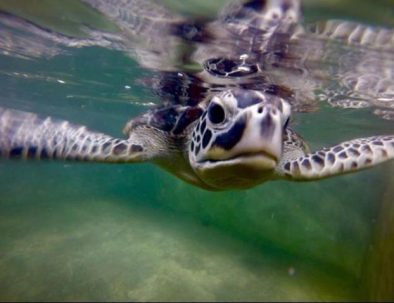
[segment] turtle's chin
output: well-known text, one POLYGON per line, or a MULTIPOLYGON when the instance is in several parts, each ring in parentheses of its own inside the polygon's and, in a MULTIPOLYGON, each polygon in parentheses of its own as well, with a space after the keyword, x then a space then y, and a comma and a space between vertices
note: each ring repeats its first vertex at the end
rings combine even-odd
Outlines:
POLYGON ((264 152, 257 152, 253 153, 249 153, 241 154, 231 158, 227 159, 211 160, 209 159, 196 163, 194 169, 202 181, 206 183, 209 186, 218 190, 233 189, 244 189, 253 187, 268 180, 273 178, 274 171, 278 161, 276 157, 264 152))

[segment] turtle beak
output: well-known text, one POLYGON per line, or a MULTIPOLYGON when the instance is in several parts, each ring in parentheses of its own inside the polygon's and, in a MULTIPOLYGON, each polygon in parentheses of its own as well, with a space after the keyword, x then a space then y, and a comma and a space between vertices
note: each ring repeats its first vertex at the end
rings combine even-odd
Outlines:
POLYGON ((283 130, 282 125, 283 123, 279 112, 275 107, 270 104, 263 106, 254 106, 249 108, 244 114, 244 118, 246 122, 246 125, 243 137, 233 149, 234 156, 241 155, 260 155, 267 158, 267 168, 274 168, 281 157, 282 151, 282 134, 283 130))

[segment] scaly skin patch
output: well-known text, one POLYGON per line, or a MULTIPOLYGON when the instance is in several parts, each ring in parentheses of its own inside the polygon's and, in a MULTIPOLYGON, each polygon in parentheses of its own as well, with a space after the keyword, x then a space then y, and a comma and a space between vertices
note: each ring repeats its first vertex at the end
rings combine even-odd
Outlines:
POLYGON ((110 162, 132 162, 144 160, 144 147, 140 144, 130 140, 118 139, 101 133, 89 131, 86 127, 82 126, 74 125, 66 121, 56 120, 49 117, 44 119, 39 118, 37 115, 14 110, 0 108, 0 155, 6 158, 57 159, 87 161, 110 162))
POLYGON ((329 148, 325 148, 306 155, 283 162, 278 169, 278 173, 284 177, 293 180, 313 180, 325 178, 341 174, 349 173, 365 169, 394 158, 394 136, 386 135, 388 136, 377 136, 365 138, 361 138, 347 141, 329 148))

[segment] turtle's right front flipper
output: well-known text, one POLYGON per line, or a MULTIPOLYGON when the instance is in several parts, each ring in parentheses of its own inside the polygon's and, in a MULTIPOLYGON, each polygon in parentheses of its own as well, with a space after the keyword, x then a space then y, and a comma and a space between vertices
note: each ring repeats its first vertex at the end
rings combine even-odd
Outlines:
POLYGON ((138 162, 148 160, 154 156, 150 153, 146 153, 146 147, 140 142, 136 142, 133 140, 117 139, 101 133, 90 131, 86 127, 72 124, 66 121, 56 120, 49 117, 43 119, 34 114, 15 110, 0 108, 0 156, 4 158, 56 159, 86 161, 109 162, 138 162))

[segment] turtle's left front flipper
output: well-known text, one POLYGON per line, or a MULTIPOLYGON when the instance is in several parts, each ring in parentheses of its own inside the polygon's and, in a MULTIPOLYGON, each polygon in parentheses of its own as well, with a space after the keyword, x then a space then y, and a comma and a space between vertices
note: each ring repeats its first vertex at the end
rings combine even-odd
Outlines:
POLYGON ((298 158, 287 160, 281 163, 277 173, 285 178, 297 181, 303 181, 320 179, 342 174, 350 173, 371 167, 394 158, 394 136, 388 135, 386 136, 377 136, 365 138, 361 138, 347 141, 329 148, 324 148, 321 150, 307 154, 298 158))

